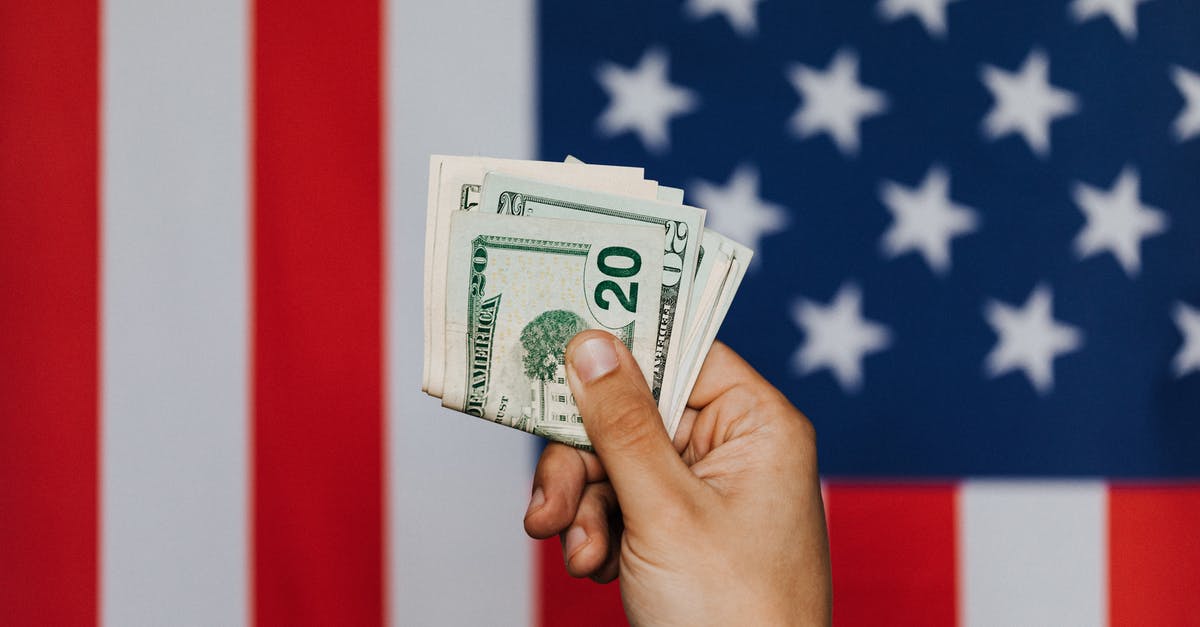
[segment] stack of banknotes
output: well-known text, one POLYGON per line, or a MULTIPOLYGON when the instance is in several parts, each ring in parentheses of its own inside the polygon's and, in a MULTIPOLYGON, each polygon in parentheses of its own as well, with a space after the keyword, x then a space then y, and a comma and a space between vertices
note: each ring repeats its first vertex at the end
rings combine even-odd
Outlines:
POLYGON ((683 191, 646 180, 642 168, 585 164, 570 157, 563 163, 434 155, 430 162, 425 247, 425 309, 423 391, 442 400, 442 406, 581 448, 591 447, 565 377, 563 362, 564 347, 575 334, 588 328, 610 331, 631 350, 656 398, 666 429, 673 437, 696 379, 753 254, 750 249, 704 227, 705 210, 683 204, 683 191))

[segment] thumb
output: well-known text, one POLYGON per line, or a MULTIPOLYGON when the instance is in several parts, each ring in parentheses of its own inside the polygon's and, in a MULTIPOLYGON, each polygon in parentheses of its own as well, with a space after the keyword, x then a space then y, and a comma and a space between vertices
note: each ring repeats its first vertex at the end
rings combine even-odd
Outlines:
POLYGON ((569 383, 589 438, 608 475, 625 515, 651 512, 665 504, 678 502, 696 480, 675 450, 663 424, 661 416, 641 371, 628 349, 614 336, 604 331, 592 330, 579 333, 567 346, 565 360, 569 383))

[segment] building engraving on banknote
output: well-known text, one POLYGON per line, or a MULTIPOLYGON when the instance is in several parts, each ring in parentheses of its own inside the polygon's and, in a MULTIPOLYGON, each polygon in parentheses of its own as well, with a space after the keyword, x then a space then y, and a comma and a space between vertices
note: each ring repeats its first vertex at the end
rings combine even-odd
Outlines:
MULTIPOLYGON (((514 427, 554 440, 567 442, 582 448, 591 448, 588 444, 577 439, 578 431, 583 422, 566 379, 565 365, 565 347, 574 336, 590 327, 582 316, 568 310, 552 310, 543 313, 526 325, 521 334, 520 341, 525 350, 523 361, 526 376, 530 381, 529 403, 522 408, 522 415, 515 423, 514 427)), ((632 349, 635 322, 616 330, 617 338, 632 349)))
POLYGON ((552 439, 573 441, 582 420, 566 380, 564 361, 566 345, 574 335, 588 328, 586 321, 574 312, 560 309, 543 312, 523 328, 520 339, 525 351, 523 356, 524 372, 530 383, 528 403, 522 407, 522 413, 517 422, 518 428, 552 439))

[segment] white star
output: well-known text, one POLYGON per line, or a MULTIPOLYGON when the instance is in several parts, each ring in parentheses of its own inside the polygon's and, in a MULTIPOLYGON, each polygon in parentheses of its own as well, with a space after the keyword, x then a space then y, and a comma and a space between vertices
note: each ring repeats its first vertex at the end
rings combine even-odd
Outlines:
POLYGON ((1086 216, 1086 223, 1073 243, 1077 257, 1083 259, 1102 252, 1111 252, 1129 277, 1136 276, 1140 268, 1140 244, 1142 239, 1164 232, 1167 228, 1168 220, 1160 210, 1142 204, 1139 199, 1140 182, 1137 171, 1131 167, 1125 167, 1109 191, 1105 192, 1083 183, 1076 182, 1072 191, 1074 201, 1086 216))
POLYGON ((671 84, 667 77, 669 60, 665 51, 656 48, 646 51, 636 68, 626 69, 611 63, 602 64, 597 73, 597 79, 610 97, 609 105, 599 118, 598 125, 603 134, 610 137, 626 131, 634 131, 649 152, 662 153, 669 147, 668 121, 672 117, 693 111, 698 106, 698 99, 691 90, 671 84))
POLYGON ((685 7, 685 11, 693 20, 700 20, 717 13, 723 14, 733 30, 741 36, 746 37, 752 36, 757 32, 756 5, 764 0, 689 0, 685 7))
POLYGON ((950 239, 976 230, 978 223, 977 215, 971 208, 956 204, 949 197, 949 175, 944 169, 935 166, 930 168, 919 188, 907 188, 890 181, 883 182, 880 193, 881 200, 893 214, 894 220, 881 242, 884 253, 890 258, 915 250, 921 253, 932 270, 943 275, 951 266, 950 239))
POLYGON ((1019 133, 1034 153, 1041 157, 1047 156, 1050 150, 1050 124, 1054 119, 1074 113, 1078 110, 1077 98, 1071 92, 1054 87, 1048 83, 1049 61, 1043 52, 1035 50, 1029 54, 1020 70, 1014 73, 989 65, 982 68, 981 79, 991 92, 996 102, 983 121, 983 129, 986 137, 993 140, 1013 132, 1019 133))
POLYGON ((830 369, 844 391, 855 392, 862 387, 862 361, 865 355, 886 349, 891 344, 891 336, 887 327, 864 319, 861 314, 861 292, 854 283, 846 283, 841 287, 830 305, 824 306, 802 299, 793 307, 793 321, 804 330, 805 341, 793 357, 793 365, 803 376, 825 367, 830 369))
POLYGON ((1137 28, 1136 13, 1138 5, 1149 0, 1075 0, 1069 7, 1075 23, 1081 23, 1103 14, 1108 16, 1113 23, 1126 39, 1131 41, 1135 39, 1137 34, 1137 28))
MULTIPOLYGON (((691 191, 698 205, 708 210, 705 227, 710 228, 754 249, 760 248, 762 236, 780 231, 786 227, 788 221, 785 209, 779 205, 762 200, 759 196, 759 171, 751 165, 743 164, 734 171, 723 188, 704 181, 694 181, 691 191)), ((752 269, 757 266, 762 256, 756 254, 751 261, 752 269)))
POLYGON ((791 130, 801 138, 806 138, 821 132, 827 132, 844 155, 855 155, 860 147, 859 126, 863 118, 880 114, 887 110, 887 97, 883 92, 864 86, 858 82, 858 58, 852 50, 841 50, 835 55, 827 69, 823 72, 797 63, 789 70, 789 79, 802 97, 802 104, 790 120, 791 130))
POLYGON ((1054 379, 1052 362, 1055 358, 1083 347, 1083 335, 1077 328, 1054 321, 1052 315, 1052 291, 1044 285, 1039 285, 1034 290, 1024 306, 1019 309, 991 299, 985 307, 984 317, 999 336, 997 344, 986 357, 985 366, 988 376, 994 378, 1019 368, 1038 392, 1043 395, 1052 390, 1054 379))
POLYGON ((1184 342, 1179 351, 1175 356, 1172 365, 1176 377, 1182 377, 1194 371, 1200 371, 1200 309, 1191 307, 1184 303, 1178 301, 1171 315, 1184 338, 1184 342))
POLYGON ((1180 66, 1176 66, 1171 69, 1174 83, 1185 99, 1185 105, 1175 120, 1173 130, 1177 141, 1182 142, 1200 135, 1200 75, 1180 66))
POLYGON ((878 12, 886 21, 893 22, 910 15, 920 20, 929 35, 936 38, 943 38, 947 33, 946 5, 957 0, 881 0, 878 6, 878 12))

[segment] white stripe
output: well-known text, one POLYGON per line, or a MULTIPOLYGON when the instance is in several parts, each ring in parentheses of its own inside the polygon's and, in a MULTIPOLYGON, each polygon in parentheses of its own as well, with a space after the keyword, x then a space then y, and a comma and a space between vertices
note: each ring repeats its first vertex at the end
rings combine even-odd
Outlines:
POLYGON ((1107 496, 1105 484, 1095 481, 1041 482, 1005 482, 975 481, 964 484, 960 496, 960 583, 963 624, 972 627, 992 625, 1101 625, 1107 622, 1107 496))
POLYGON ((110 0, 103 3, 102 134, 102 327, 102 621, 109 625, 239 625, 247 618, 247 86, 247 9, 241 1, 161 2, 110 0))
POLYGON ((532 437, 443 409, 438 401, 421 393, 423 249, 426 181, 430 153, 473 154, 527 158, 533 156, 533 54, 535 43, 533 0, 408 2, 392 0, 388 3, 387 37, 389 264, 388 332, 391 621, 398 625, 526 625, 532 621, 533 545, 523 534, 522 519, 529 494, 534 445, 532 437))

